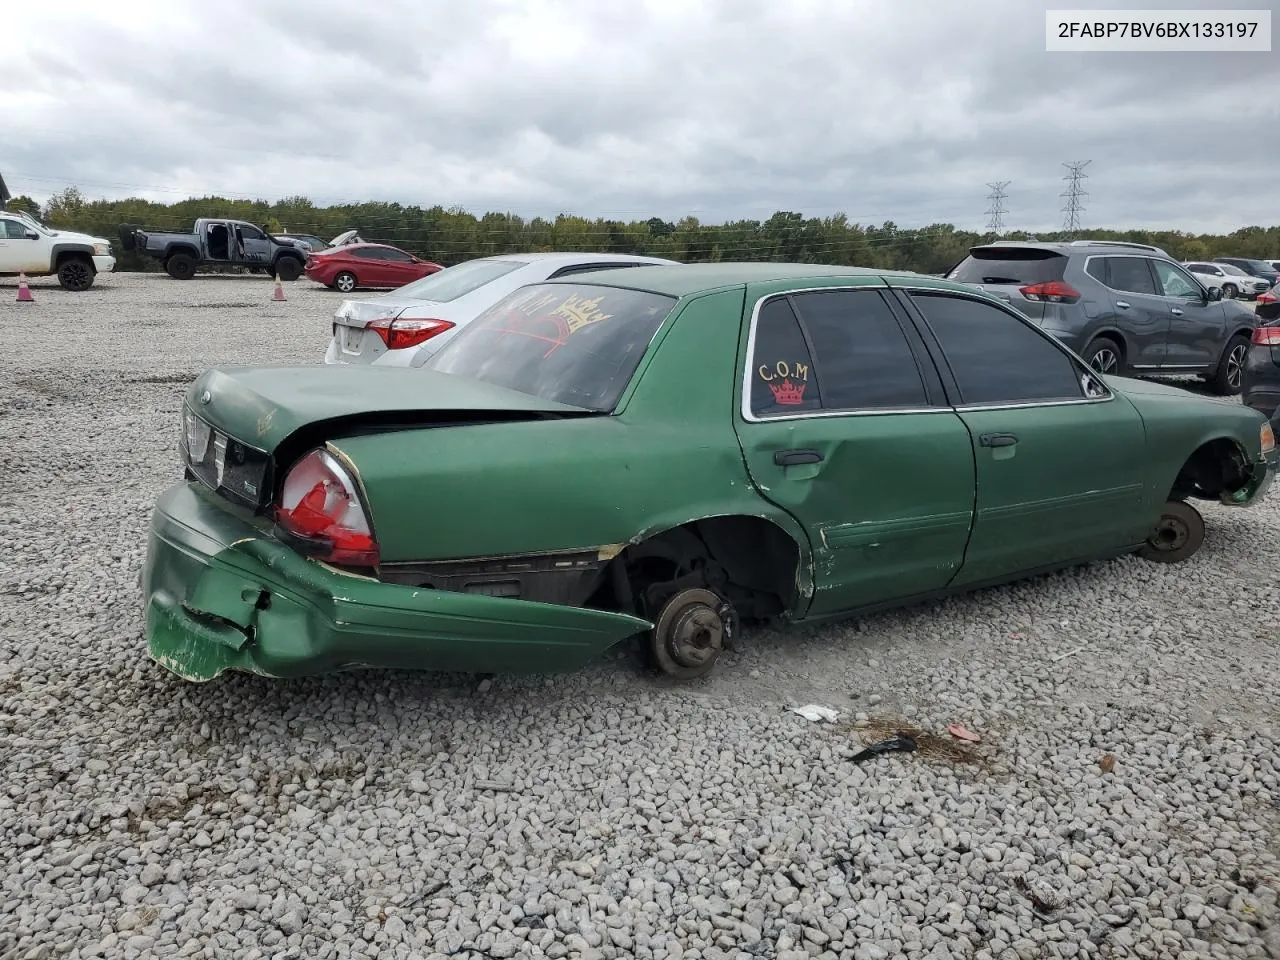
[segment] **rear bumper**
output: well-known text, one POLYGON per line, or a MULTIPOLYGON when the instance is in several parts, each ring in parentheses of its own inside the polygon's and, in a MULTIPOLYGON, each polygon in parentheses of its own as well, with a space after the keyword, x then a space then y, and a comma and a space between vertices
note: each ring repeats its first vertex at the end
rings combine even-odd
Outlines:
POLYGON ((300 556, 231 510, 197 484, 181 483, 162 494, 154 510, 141 583, 150 656, 167 669, 188 681, 207 681, 230 669, 283 678, 370 667, 506 673, 554 672, 583 666, 620 641, 650 627, 647 622, 627 615, 563 606, 401 586, 343 573, 300 556))
POLYGON ((93 256, 92 258, 96 273, 109 273, 114 271, 116 264, 116 260, 114 256, 106 255, 108 256, 93 256))

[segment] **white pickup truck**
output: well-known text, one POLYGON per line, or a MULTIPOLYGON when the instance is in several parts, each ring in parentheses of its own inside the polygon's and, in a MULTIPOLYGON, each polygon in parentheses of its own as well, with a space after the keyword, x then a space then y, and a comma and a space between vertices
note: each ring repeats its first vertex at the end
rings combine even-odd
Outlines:
POLYGON ((56 274, 62 288, 73 291, 82 291, 91 288, 98 273, 113 271, 116 263, 109 240, 78 233, 50 229, 23 211, 0 210, 0 275, 15 275, 24 273, 30 276, 56 274))

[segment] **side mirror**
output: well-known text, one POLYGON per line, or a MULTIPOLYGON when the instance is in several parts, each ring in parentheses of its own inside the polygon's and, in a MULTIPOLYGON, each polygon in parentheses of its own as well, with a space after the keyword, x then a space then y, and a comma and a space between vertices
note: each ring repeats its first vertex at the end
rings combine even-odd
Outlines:
POLYGON ((1223 299, 1223 291, 1221 287, 1209 287, 1207 290, 1207 297, 1209 302, 1220 301, 1223 299))
POLYGON ((25 238, 31 240, 39 240, 39 235, 35 231, 27 230, 23 233, 25 238))

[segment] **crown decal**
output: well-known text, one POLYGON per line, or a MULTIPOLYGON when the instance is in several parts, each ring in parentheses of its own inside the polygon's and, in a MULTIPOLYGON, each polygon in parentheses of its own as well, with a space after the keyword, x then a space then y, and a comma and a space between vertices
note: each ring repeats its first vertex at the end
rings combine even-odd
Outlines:
POLYGON ((803 401, 804 394, 807 384, 802 382, 797 384, 788 378, 783 380, 779 383, 770 382, 768 385, 778 405, 800 405, 803 401))

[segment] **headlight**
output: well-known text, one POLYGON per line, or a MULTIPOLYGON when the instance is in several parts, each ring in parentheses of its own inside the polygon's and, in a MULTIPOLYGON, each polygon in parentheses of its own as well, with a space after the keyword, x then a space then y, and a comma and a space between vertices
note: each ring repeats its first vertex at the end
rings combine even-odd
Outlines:
POLYGON ((109 256, 111 253, 111 246, 109 242, 94 243, 93 250, 95 256, 109 256))

